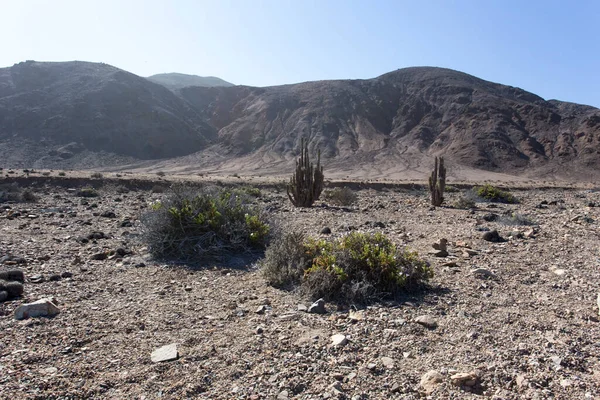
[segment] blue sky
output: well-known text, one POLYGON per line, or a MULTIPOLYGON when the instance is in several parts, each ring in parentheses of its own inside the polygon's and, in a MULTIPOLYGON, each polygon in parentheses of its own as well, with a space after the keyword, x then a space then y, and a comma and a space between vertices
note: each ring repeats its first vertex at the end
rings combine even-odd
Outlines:
POLYGON ((520 87, 544 97, 600 106, 600 1, 471 0, 467 1, 441 0, 422 1, 382 0, 363 1, 345 0, 217 0, 213 1, 191 0, 94 0, 14 1, 2 0, 0 66, 9 66, 24 60, 53 61, 79 60, 104 62, 143 76, 164 72, 179 72, 206 76, 213 75, 237 84, 264 86, 324 79, 371 78, 396 69, 411 66, 440 66, 463 71, 488 80, 520 87))

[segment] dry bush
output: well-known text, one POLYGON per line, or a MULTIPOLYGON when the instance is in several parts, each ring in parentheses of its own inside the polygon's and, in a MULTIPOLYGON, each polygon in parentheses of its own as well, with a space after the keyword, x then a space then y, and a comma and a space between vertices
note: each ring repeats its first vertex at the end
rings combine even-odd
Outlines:
POLYGON ((175 187, 162 201, 154 203, 149 211, 142 216, 143 228, 143 237, 151 253, 157 258, 187 262, 223 258, 237 254, 263 251, 270 238, 270 226, 265 215, 259 208, 251 206, 246 198, 232 194, 231 190, 225 188, 203 187, 196 189, 181 187, 175 187))
POLYGON ((418 257, 416 253, 398 249, 386 236, 380 233, 370 234, 354 232, 346 236, 333 240, 320 240, 309 238, 305 239, 297 233, 284 233, 278 236, 267 249, 265 257, 260 263, 262 274, 271 285, 278 287, 297 286, 302 294, 312 299, 322 298, 326 299, 353 302, 368 302, 396 296, 402 290, 420 285, 430 279, 432 271, 429 265, 418 257))
POLYGON ((354 191, 347 187, 341 188, 336 188, 329 190, 325 192, 325 199, 330 203, 335 205, 348 207, 353 205, 357 202, 358 198, 357 194, 354 191))

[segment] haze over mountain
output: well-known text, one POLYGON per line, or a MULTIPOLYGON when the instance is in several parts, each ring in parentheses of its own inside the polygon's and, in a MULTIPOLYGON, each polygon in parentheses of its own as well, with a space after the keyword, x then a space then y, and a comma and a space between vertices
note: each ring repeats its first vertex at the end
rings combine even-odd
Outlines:
POLYGON ((363 169, 375 177, 395 176, 404 169, 429 169, 424 161, 435 155, 443 155, 458 168, 473 168, 512 174, 539 176, 543 174, 568 175, 572 172, 596 171, 600 165, 600 110, 593 107, 544 99, 518 88, 485 81, 457 71, 431 67, 416 67, 397 70, 372 79, 323 81, 262 88, 242 86, 220 87, 180 87, 172 92, 148 80, 108 65, 78 62, 60 63, 24 62, 0 71, 0 164, 38 167, 67 165, 76 168, 185 156, 172 161, 148 162, 138 165, 177 165, 180 170, 228 169, 282 172, 281 165, 292 165, 302 136, 308 137, 311 149, 320 149, 329 169, 348 174, 363 169), (92 160, 89 155, 104 152, 92 160))
POLYGON ((172 90, 178 89, 189 86, 214 87, 225 87, 234 86, 234 85, 220 78, 211 76, 205 77, 194 75, 190 75, 178 73, 165 73, 161 74, 157 74, 146 78, 154 82, 162 85, 172 90))

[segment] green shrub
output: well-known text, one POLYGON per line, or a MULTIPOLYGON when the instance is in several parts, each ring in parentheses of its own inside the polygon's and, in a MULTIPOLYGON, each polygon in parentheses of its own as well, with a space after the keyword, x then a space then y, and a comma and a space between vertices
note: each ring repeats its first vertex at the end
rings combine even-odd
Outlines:
POLYGON ((509 192, 495 187, 489 184, 475 188, 474 189, 476 195, 482 199, 493 202, 506 203, 513 204, 519 201, 509 192))
POLYGON ((358 199, 357 195, 354 191, 346 187, 341 188, 336 188, 329 190, 324 193, 326 199, 329 203, 340 206, 350 206, 356 203, 358 199))
POLYGON ((160 177, 164 177, 166 175, 165 172, 161 171, 157 172, 156 175, 160 177))
POLYGON ((288 233, 278 236, 267 249, 265 257, 260 263, 262 272, 269 284, 278 287, 297 285, 303 294, 313 299, 322 298, 333 300, 368 302, 377 299, 396 296, 402 289, 410 288, 425 282, 432 277, 432 271, 427 263, 419 258, 416 253, 399 249, 384 235, 380 233, 370 234, 355 232, 334 240, 317 239, 311 238, 305 239, 297 233, 288 233))
POLYGON ((82 188, 75 194, 79 197, 89 198, 98 197, 99 195, 97 191, 93 188, 88 188, 90 187, 86 188, 82 188))
POLYGON ((58 177, 59 176, 63 177, 66 176, 66 173, 61 171, 61 172, 58 173, 58 177))
POLYGON ((96 179, 101 179, 103 178, 103 174, 98 172, 96 172, 91 174, 91 178, 96 179))
POLYGON ((176 188, 162 201, 154 203, 149 211, 142 218, 144 228, 143 235, 150 251, 157 258, 185 261, 213 259, 234 254, 264 250, 270 238, 270 227, 265 216, 259 209, 248 204, 247 198, 233 194, 229 189, 212 187, 203 187, 193 192, 184 188, 176 188))

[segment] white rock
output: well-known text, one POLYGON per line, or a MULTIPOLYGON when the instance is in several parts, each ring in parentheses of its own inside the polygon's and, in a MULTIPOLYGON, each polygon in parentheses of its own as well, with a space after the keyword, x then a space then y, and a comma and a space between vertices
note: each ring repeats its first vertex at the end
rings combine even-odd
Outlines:
POLYGON ((478 374, 475 372, 467 372, 465 373, 456 373, 450 377, 452 383, 456 386, 475 386, 478 380, 478 374))
POLYGON ((14 319, 21 320, 29 318, 42 317, 51 317, 59 314, 61 312, 55 304, 55 300, 51 298, 44 298, 32 303, 23 304, 16 309, 14 315, 14 319))
POLYGON ((156 349, 152 352, 151 357, 152 362, 156 363, 161 362, 176 360, 179 356, 177 346, 177 344, 169 344, 156 349))
POLYGON ((437 371, 431 370, 424 374, 421 378, 420 385, 424 390, 426 394, 431 394, 436 388, 439 384, 443 382, 443 375, 437 371))
POLYGON ((388 357, 381 357, 381 361, 383 365, 387 368, 393 368, 394 366, 394 361, 392 358, 388 357))
POLYGON ((436 320, 432 317, 428 315, 423 315, 415 318, 414 321, 415 322, 429 329, 435 329, 438 325, 436 320))
POLYGON ((334 347, 343 346, 347 344, 348 340, 346 336, 342 334, 338 334, 331 336, 331 340, 332 344, 334 347))

